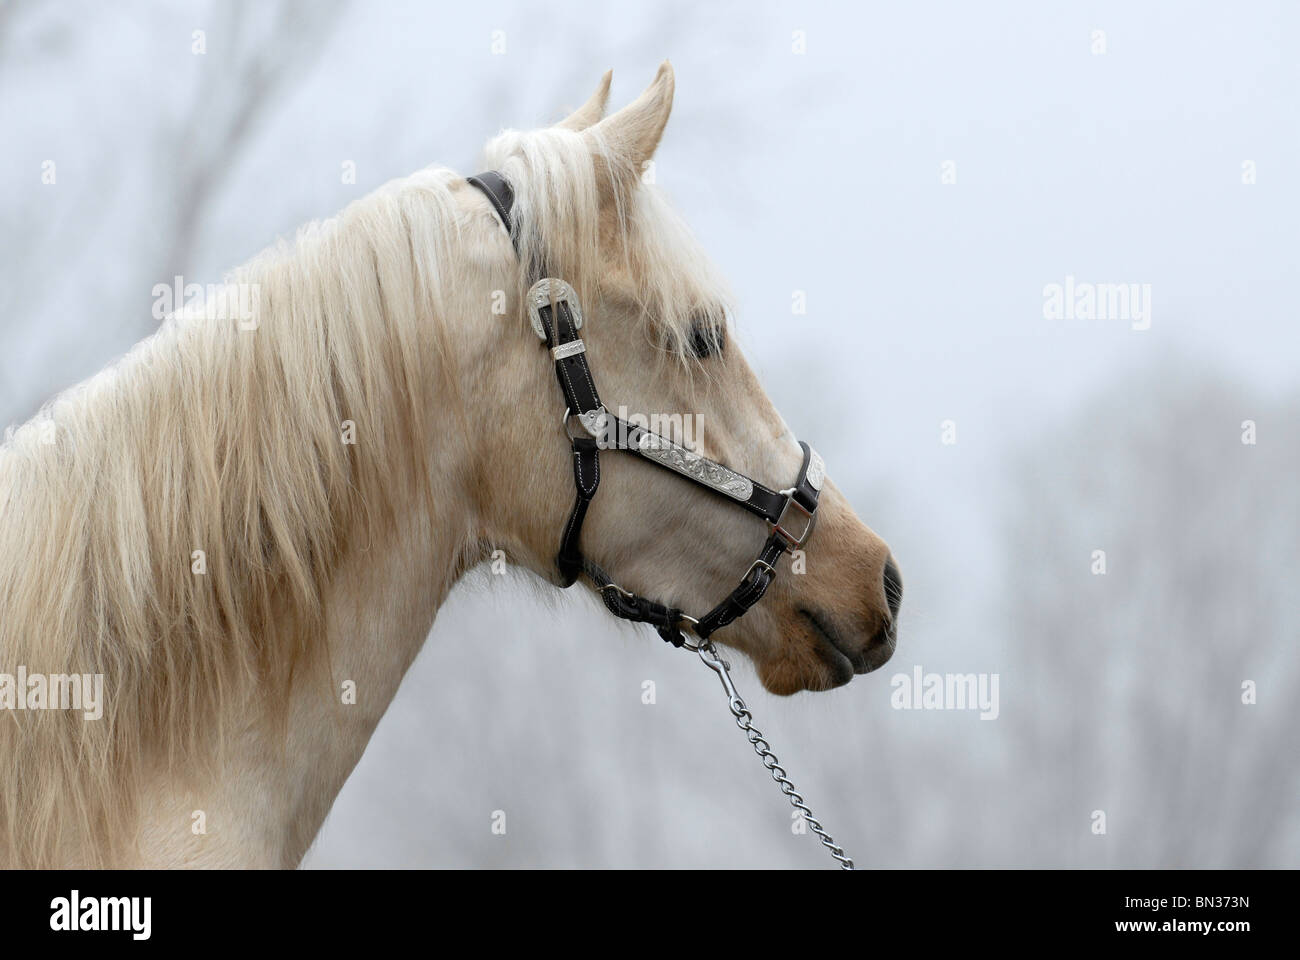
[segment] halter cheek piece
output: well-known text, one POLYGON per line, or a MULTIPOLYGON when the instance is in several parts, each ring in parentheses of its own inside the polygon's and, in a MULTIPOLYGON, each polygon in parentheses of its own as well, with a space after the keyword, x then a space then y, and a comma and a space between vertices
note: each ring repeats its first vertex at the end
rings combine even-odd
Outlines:
MULTIPOLYGON (((549 349, 567 407, 563 422, 571 442, 577 497, 564 529, 556 562, 567 587, 583 572, 594 582, 610 612, 623 619, 652 624, 665 640, 678 647, 685 645, 680 625, 689 623, 701 641, 743 615, 761 599, 775 577, 777 561, 785 551, 802 548, 813 531, 825 470, 821 456, 800 440, 804 459, 793 487, 774 491, 742 474, 679 445, 666 438, 609 414, 600 400, 586 358, 585 345, 579 334, 584 320, 574 289, 562 279, 542 276, 542 269, 527 294, 527 309, 532 328, 549 349), (695 482, 767 521, 770 533, 760 553, 729 596, 698 620, 680 610, 642 597, 618 585, 600 566, 582 556, 579 546, 582 524, 600 483, 600 447, 632 452, 695 482)), ((468 178, 468 182, 486 194, 519 251, 512 227, 513 190, 498 172, 487 172, 468 178)))

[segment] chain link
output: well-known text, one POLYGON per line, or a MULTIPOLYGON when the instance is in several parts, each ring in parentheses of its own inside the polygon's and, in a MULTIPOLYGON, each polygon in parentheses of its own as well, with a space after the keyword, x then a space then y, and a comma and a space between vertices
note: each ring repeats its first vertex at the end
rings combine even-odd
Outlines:
POLYGON ((739 728, 746 733, 747 738, 758 756, 793 807, 801 813, 806 823, 843 870, 854 870, 854 863, 834 841, 813 814, 803 797, 799 794, 759 729, 752 724, 753 717, 740 696, 730 676, 728 663, 719 656, 712 642, 706 640, 695 649, 700 659, 718 675, 728 696, 728 706, 739 728))

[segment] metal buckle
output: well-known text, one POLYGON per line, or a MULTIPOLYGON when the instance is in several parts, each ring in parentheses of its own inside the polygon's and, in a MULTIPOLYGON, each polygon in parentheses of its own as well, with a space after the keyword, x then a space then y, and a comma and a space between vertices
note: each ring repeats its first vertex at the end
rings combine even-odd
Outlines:
POLYGON ((787 493, 786 501, 776 522, 768 521, 771 530, 781 536, 786 542, 787 548, 792 550, 802 548, 806 543, 812 532, 816 522, 815 509, 811 511, 802 506, 795 498, 792 491, 787 493), (790 505, 794 507, 806 517, 806 526, 797 538, 781 524, 785 519, 786 512, 790 505))
POLYGON ((540 315, 540 308, 563 302, 568 302, 575 329, 581 329, 583 322, 582 312, 574 289, 566 281, 556 278, 543 278, 531 286, 526 295, 526 302, 531 325, 538 337, 545 341, 547 337, 540 315))
POLYGON ((609 424, 608 413, 605 407, 601 406, 585 413, 574 413, 571 408, 567 407, 562 418, 562 424, 568 437, 571 441, 579 437, 570 428, 571 420, 576 417, 586 434, 599 441, 606 437, 609 424))

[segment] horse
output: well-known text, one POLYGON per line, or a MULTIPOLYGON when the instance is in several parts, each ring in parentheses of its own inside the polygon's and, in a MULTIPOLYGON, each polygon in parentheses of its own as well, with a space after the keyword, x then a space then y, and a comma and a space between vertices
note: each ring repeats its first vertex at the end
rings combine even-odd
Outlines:
MULTIPOLYGON (((705 427, 683 443, 777 488, 800 471, 801 450, 734 342, 733 300, 718 272, 645 171, 671 115, 675 77, 667 61, 638 99, 606 117, 610 73, 586 103, 553 127, 497 134, 484 156, 514 192, 509 233, 489 196, 452 170, 434 166, 383 186, 330 219, 310 224, 225 276, 224 295, 177 309, 119 362, 54 399, 0 447, 0 672, 103 678, 98 712, 5 707, 0 723, 0 862, 9 867, 296 867, 431 629, 438 607, 463 573, 496 556, 559 588, 571 581, 556 569, 556 546, 573 494, 571 457, 560 422, 553 370, 530 329, 525 300, 533 264, 567 280, 583 308, 585 353, 611 398, 632 411, 689 412, 705 427), (212 308, 212 300, 251 305, 248 314, 212 308)), ((788 556, 765 599, 715 638, 753 661, 762 685, 775 695, 829 689, 882 665, 893 653, 901 583, 889 550, 827 478, 806 550, 816 575, 790 573, 788 556)), ((637 457, 606 457, 579 545, 629 589, 684 610, 704 610, 729 591, 763 539, 759 520, 637 457)))

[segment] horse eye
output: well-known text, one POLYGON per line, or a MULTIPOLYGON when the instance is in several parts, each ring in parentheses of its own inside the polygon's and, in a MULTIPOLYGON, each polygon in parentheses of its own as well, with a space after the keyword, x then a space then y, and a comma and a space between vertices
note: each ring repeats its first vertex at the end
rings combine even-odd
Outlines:
POLYGON ((706 319, 702 318, 692 324, 690 343, 690 350, 697 359, 704 359, 715 354, 721 353, 724 343, 724 333, 722 329, 713 327, 706 319))

